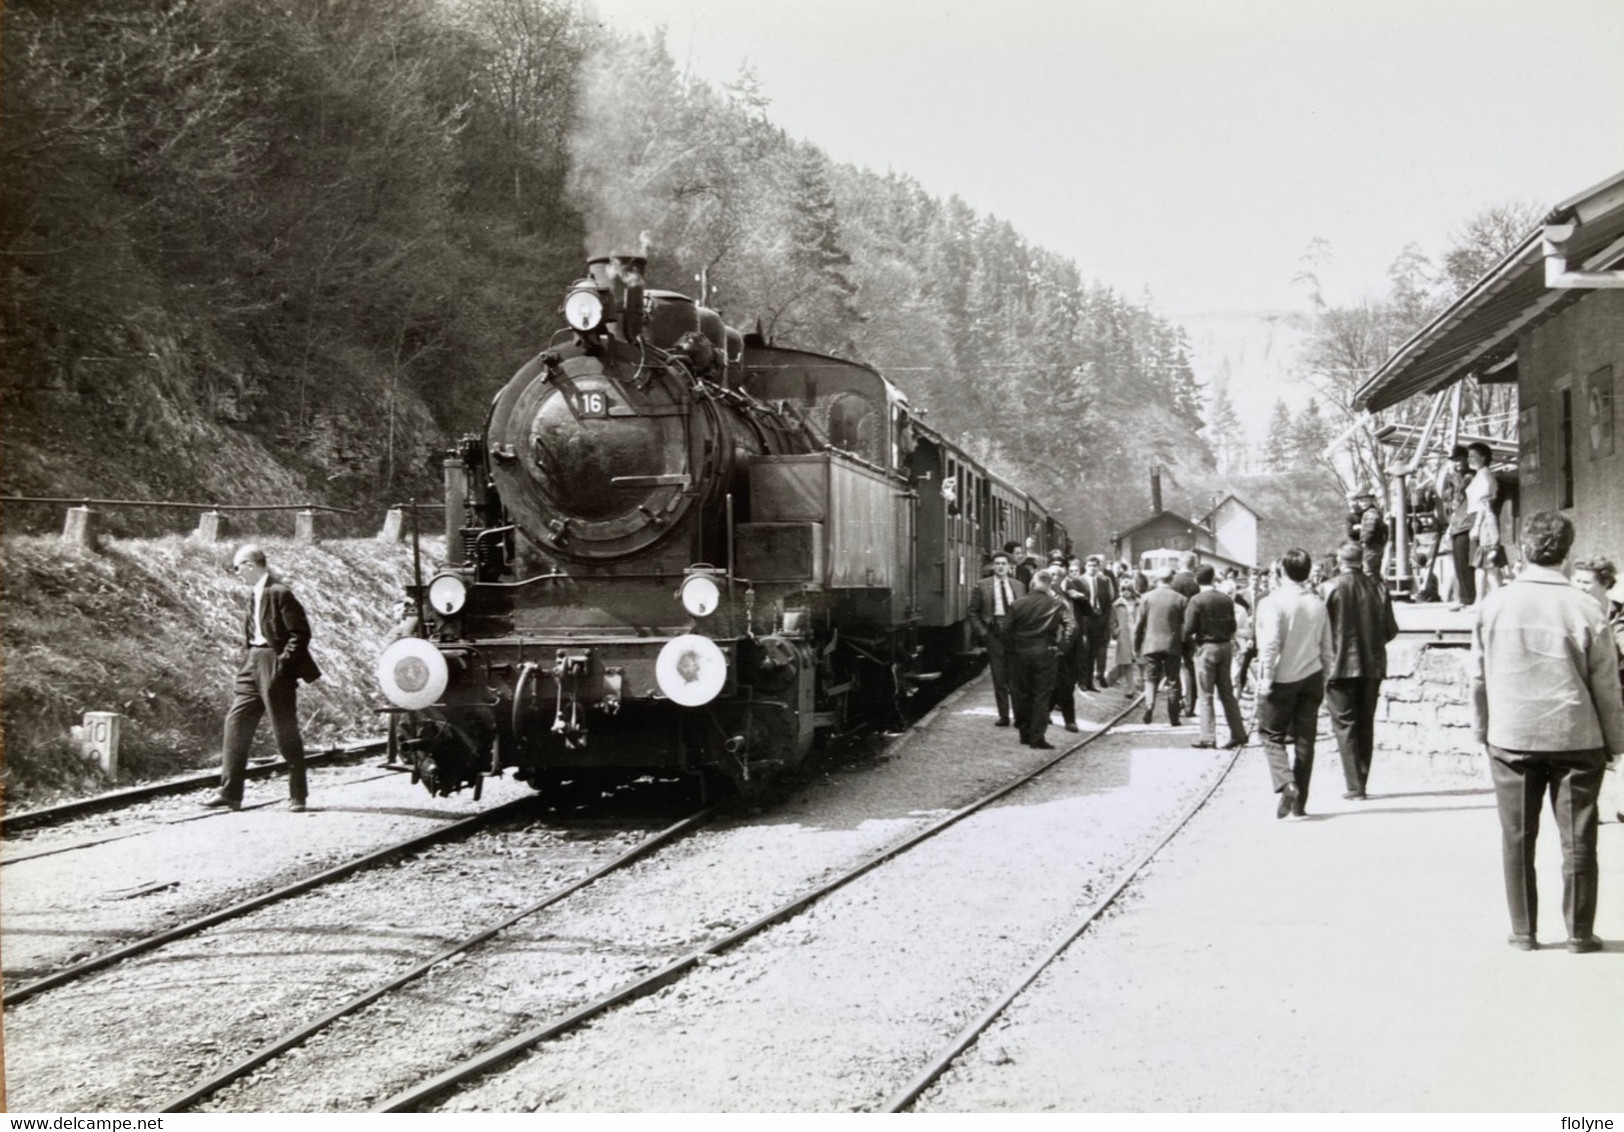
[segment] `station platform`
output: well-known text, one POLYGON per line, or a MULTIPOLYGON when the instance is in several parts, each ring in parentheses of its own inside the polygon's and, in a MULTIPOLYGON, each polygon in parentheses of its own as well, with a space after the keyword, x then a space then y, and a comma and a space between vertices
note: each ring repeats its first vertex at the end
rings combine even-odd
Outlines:
POLYGON ((1475 623, 1477 610, 1473 608, 1460 608, 1436 602, 1417 603, 1405 601, 1393 601, 1395 618, 1401 633, 1412 634, 1426 633, 1448 638, 1453 637, 1468 638, 1475 623))
MULTIPOLYGON (((1531 1112, 1614 1115, 1624 1110, 1624 825, 1607 820, 1600 829, 1600 954, 1566 952, 1558 835, 1547 807, 1538 846, 1541 950, 1523 953, 1508 946, 1497 811, 1487 767, 1450 768, 1413 760, 1385 765, 1378 751, 1367 801, 1347 801, 1334 739, 1320 734, 1307 818, 1278 820, 1263 750, 1254 740, 1203 808, 1133 883, 1114 912, 1089 929, 1005 1017, 1000 1063, 974 1065, 944 1099, 955 1109, 1157 1112, 1531 1112)), ((1194 727, 1133 727, 1103 740, 1179 750, 1195 738, 1194 727)))

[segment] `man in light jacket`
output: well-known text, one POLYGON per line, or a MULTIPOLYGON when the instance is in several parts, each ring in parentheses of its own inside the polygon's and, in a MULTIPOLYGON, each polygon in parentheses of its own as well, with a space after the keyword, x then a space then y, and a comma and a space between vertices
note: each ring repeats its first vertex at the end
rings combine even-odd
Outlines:
POLYGON ((1335 660, 1329 618, 1325 605, 1309 584, 1313 558, 1304 550, 1293 548, 1281 558, 1282 579, 1268 597, 1259 602, 1255 628, 1258 649, 1257 728, 1262 735, 1275 792, 1280 795, 1276 817, 1304 817, 1313 765, 1318 712, 1324 697, 1325 679, 1335 660), (1288 759, 1284 746, 1289 735, 1295 742, 1295 763, 1288 759))
POLYGON ((1558 512, 1541 511, 1526 519, 1521 540, 1526 566, 1517 579, 1485 597, 1473 630, 1472 693, 1475 733, 1491 763, 1501 825, 1503 869, 1512 930, 1508 942, 1520 951, 1537 949, 1538 908, 1534 849, 1543 799, 1549 795, 1562 846, 1564 883, 1563 906, 1569 952, 1586 953, 1602 950, 1593 930, 1597 898, 1597 798, 1606 765, 1616 765, 1624 748, 1624 702, 1620 693, 1616 655, 1605 615, 1595 602, 1570 585, 1564 568, 1574 537, 1572 522, 1558 512))

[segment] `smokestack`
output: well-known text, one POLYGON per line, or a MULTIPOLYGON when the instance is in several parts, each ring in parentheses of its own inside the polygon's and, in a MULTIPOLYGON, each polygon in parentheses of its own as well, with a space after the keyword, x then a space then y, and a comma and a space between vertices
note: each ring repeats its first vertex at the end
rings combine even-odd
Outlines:
POLYGON ((1151 465, 1151 499, 1153 515, 1161 513, 1163 508, 1161 477, 1161 469, 1159 465, 1151 465))

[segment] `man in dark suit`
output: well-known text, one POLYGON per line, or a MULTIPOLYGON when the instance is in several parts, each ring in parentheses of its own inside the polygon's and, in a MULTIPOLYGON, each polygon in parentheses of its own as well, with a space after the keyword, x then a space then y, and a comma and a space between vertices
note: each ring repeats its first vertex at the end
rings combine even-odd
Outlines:
POLYGON ((1330 620, 1335 661, 1327 677, 1325 699, 1344 772, 1347 800, 1364 800, 1373 756, 1374 725, 1380 686, 1386 674, 1386 644, 1397 636, 1398 628, 1389 595, 1380 581, 1365 568, 1369 561, 1369 545, 1351 540, 1339 549, 1340 572, 1327 589, 1325 601, 1330 620))
POLYGON ((1092 616, 1092 607, 1088 589, 1084 586, 1082 562, 1074 557, 1069 564, 1068 570, 1055 587, 1057 593, 1071 603, 1073 616, 1077 624, 1077 631, 1071 645, 1066 651, 1057 674, 1057 686, 1069 674, 1074 686, 1090 691, 1095 691, 1092 675, 1093 671, 1086 628, 1092 616))
POLYGON ((1113 579, 1104 571, 1102 557, 1096 554, 1088 557, 1080 586, 1089 596, 1090 613, 1082 629, 1086 636, 1086 649, 1079 667, 1080 678, 1092 687, 1109 687, 1108 656, 1113 627, 1114 605, 1119 593, 1113 579))
POLYGON ((970 594, 968 617, 974 639, 984 643, 987 651, 998 714, 996 725, 1002 727, 1010 726, 1010 699, 1006 652, 1006 633, 1008 613, 1014 602, 1026 594, 1026 585, 1011 577, 1011 556, 1006 550, 993 556, 993 575, 978 580, 970 594))
POLYGON ((1052 708, 1058 654, 1070 644, 1076 626, 1069 602, 1053 592, 1052 574, 1045 570, 1034 573, 1030 592, 1015 601, 1008 619, 1008 645, 1015 721, 1020 730, 1022 743, 1038 749, 1052 749, 1045 736, 1052 708))
POLYGON ((1156 586, 1141 599, 1136 615, 1134 642, 1145 668, 1144 711, 1143 722, 1150 724, 1159 683, 1166 679, 1169 688, 1168 703, 1169 723, 1178 727, 1181 703, 1180 674, 1184 620, 1187 599, 1173 588, 1174 572, 1165 569, 1158 577, 1156 586))
POLYGON ((225 718, 220 792, 204 805, 238 810, 242 802, 247 754, 260 719, 269 711, 278 749, 289 768, 289 810, 302 813, 306 808, 307 788, 302 739, 298 728, 296 690, 298 681, 313 682, 321 674, 309 651, 310 629, 303 607, 287 586, 271 577, 262 548, 246 543, 234 555, 232 569, 240 581, 252 589, 252 598, 242 626, 247 653, 235 679, 232 703, 225 718))

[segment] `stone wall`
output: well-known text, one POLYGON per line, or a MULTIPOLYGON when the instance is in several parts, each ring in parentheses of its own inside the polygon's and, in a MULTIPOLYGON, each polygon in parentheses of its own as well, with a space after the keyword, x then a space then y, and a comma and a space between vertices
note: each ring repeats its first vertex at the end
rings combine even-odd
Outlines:
POLYGON ((1471 653, 1465 642, 1443 642, 1401 638, 1388 645, 1388 676, 1383 684, 1375 737, 1376 750, 1403 759, 1424 759, 1428 764, 1454 766, 1468 771, 1476 768, 1482 756, 1472 730, 1468 668, 1471 653))

